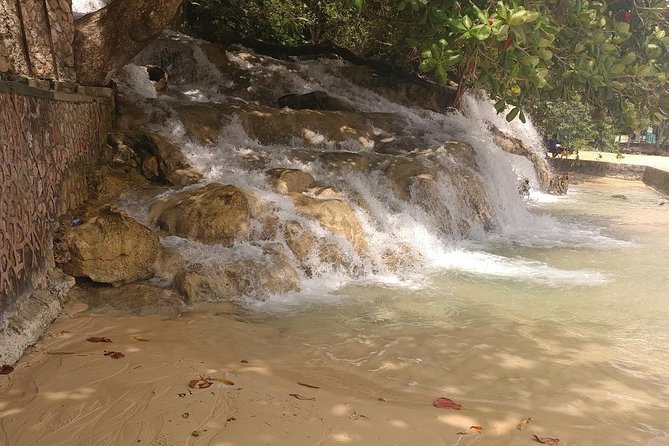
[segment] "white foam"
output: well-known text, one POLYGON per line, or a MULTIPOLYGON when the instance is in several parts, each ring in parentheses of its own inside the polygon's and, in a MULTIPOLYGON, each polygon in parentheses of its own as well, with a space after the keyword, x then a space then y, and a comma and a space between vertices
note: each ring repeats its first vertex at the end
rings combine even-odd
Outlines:
MULTIPOLYGON (((229 51, 226 57, 263 89, 263 82, 272 82, 275 93, 321 90, 354 104, 362 111, 392 113, 404 119, 411 134, 420 135, 430 146, 437 147, 453 140, 466 142, 474 150, 479 169, 464 164, 457 167, 483 184, 493 211, 495 230, 486 232, 461 192, 457 180, 446 175, 436 175, 436 186, 428 191, 421 204, 398 199, 381 172, 359 173, 353 171, 335 174, 321 163, 295 160, 289 153, 305 143, 296 137, 290 144, 265 146, 248 135, 239 119, 233 117, 222 129, 216 145, 204 146, 187 138, 183 125, 170 107, 181 99, 162 96, 159 102, 165 120, 151 128, 181 146, 196 168, 204 173, 204 183, 219 182, 248 190, 272 204, 281 223, 296 221, 316 235, 338 246, 352 267, 344 268, 320 262, 316 255, 307 260, 312 277, 301 274, 301 292, 272 297, 271 303, 258 304, 252 299, 244 301, 245 305, 273 308, 307 300, 337 302, 336 291, 350 283, 374 283, 394 287, 418 287, 426 283, 430 272, 446 270, 485 277, 524 281, 549 286, 601 286, 611 279, 597 270, 569 271, 531 260, 493 255, 476 248, 463 248, 462 239, 475 239, 484 245, 506 243, 542 249, 555 247, 616 249, 630 245, 606 236, 600 228, 590 228, 558 221, 551 217, 534 213, 527 207, 569 198, 556 198, 537 192, 538 185, 531 163, 525 158, 508 154, 495 145, 487 123, 492 123, 503 131, 513 132, 540 153, 543 149, 538 134, 531 124, 506 123, 486 97, 465 97, 469 118, 457 113, 441 114, 421 109, 412 109, 388 100, 337 75, 344 63, 332 60, 284 63, 268 58, 241 57, 239 52, 229 51), (369 254, 362 258, 344 237, 333 234, 315 221, 296 213, 293 201, 270 188, 262 171, 273 167, 297 168, 311 173, 318 181, 335 187, 347 196, 362 224, 369 247, 369 254), (404 262, 401 273, 392 273, 383 262, 390 252, 404 262), (519 178, 529 178, 532 186, 528 200, 523 200, 517 190, 519 178), (249 158, 263 161, 263 170, 250 168, 249 158), (455 222, 468 222, 469 232, 463 232, 455 222)), ((234 92, 235 85, 210 62, 194 40, 176 36, 185 48, 179 47, 179 57, 190 58, 192 66, 182 68, 177 82, 170 87, 186 96, 185 100, 226 102, 234 92)), ((264 255, 259 243, 238 243, 232 249, 206 245, 175 238, 165 238, 165 245, 179 247, 191 262, 224 264, 226 260, 241 257, 259 259, 264 255)), ((144 97, 151 98, 147 77, 138 76, 143 67, 132 65, 126 67, 128 82, 123 86, 144 97)), ((321 150, 361 150, 358 143, 334 143, 322 135, 321 150)), ((437 149, 431 159, 448 171, 457 161, 437 149)), ((153 48, 151 52, 137 57, 144 64, 157 59, 161 48, 153 48)), ((136 210, 142 203, 133 203, 134 213, 146 219, 146 215, 136 210)), ((283 244, 282 234, 277 234, 276 241, 283 244)), ((295 269, 301 268, 293 258, 295 269)), ((170 190, 163 197, 176 193, 170 190)))

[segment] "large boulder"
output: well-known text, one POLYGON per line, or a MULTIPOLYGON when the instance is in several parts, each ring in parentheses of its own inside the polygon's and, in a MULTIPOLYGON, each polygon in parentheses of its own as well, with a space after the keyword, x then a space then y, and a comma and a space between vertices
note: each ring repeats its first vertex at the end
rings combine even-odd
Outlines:
POLYGON ((147 179, 161 183, 182 186, 193 184, 202 179, 202 174, 195 170, 188 159, 179 148, 158 134, 142 131, 112 132, 108 138, 109 144, 119 153, 134 153, 136 157, 135 164, 147 179))
POLYGON ((491 131, 493 135, 495 143, 503 150, 509 153, 526 157, 532 162, 541 190, 553 194, 560 195, 565 194, 568 187, 568 179, 553 173, 548 162, 539 151, 536 151, 529 147, 521 140, 491 125, 491 131))
POLYGON ((64 272, 77 277, 87 277, 96 282, 105 283, 127 283, 142 279, 148 279, 154 275, 153 264, 157 257, 161 246, 157 234, 119 210, 107 205, 90 211, 80 219, 84 222, 77 226, 67 227, 56 241, 56 258, 64 272))
POLYGON ((273 187, 279 192, 283 194, 296 193, 302 193, 315 186, 315 181, 312 175, 307 172, 298 169, 278 168, 267 170, 266 174, 273 187))
POLYGON ((300 194, 289 194, 298 212, 319 222, 324 228, 337 235, 341 235, 350 242, 355 250, 361 255, 365 255, 368 251, 368 245, 364 235, 361 223, 350 204, 345 201, 337 199, 322 199, 300 194))
POLYGON ((272 295, 299 290, 299 277, 286 256, 277 245, 264 248, 264 258, 247 258, 232 260, 223 266, 217 266, 193 265, 178 273, 174 279, 174 286, 189 302, 226 300, 246 296, 261 300, 265 300, 272 295))
POLYGON ((279 107, 286 107, 294 109, 329 110, 330 111, 353 111, 356 109, 349 102, 332 96, 324 91, 314 91, 304 94, 289 94, 282 96, 277 99, 277 103, 279 107))
POLYGON ((110 309, 142 315, 155 314, 168 317, 177 317, 187 310, 186 304, 179 298, 178 293, 173 290, 160 288, 145 284, 130 284, 118 287, 91 287, 79 288, 72 292, 71 296, 89 305, 92 310, 106 310, 110 309))
POLYGON ((153 223, 171 235, 176 235, 208 244, 221 244, 229 246, 236 240, 249 240, 251 233, 251 214, 246 194, 235 186, 213 183, 201 188, 179 193, 166 200, 155 203, 150 210, 150 217, 153 223))
POLYGON ((325 264, 342 268, 348 270, 350 266, 350 262, 348 262, 344 253, 339 246, 323 237, 319 237, 296 221, 290 221, 285 225, 284 232, 284 239, 286 244, 293 253, 300 265, 307 275, 311 276, 315 267, 325 264))

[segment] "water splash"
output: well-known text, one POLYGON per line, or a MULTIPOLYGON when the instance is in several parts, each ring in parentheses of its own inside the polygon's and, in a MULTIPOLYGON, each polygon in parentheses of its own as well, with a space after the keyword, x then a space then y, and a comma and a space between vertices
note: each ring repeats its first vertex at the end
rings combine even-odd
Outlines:
MULTIPOLYGON (((471 247, 466 240, 475 240, 484 245, 501 242, 536 247, 621 247, 621 243, 602 234, 600 229, 569 224, 532 212, 517 190, 519 175, 529 177, 536 188, 532 164, 525 158, 506 153, 497 146, 488 128, 490 123, 521 138, 529 146, 542 153, 541 138, 530 122, 508 124, 485 97, 465 96, 467 116, 453 111, 445 114, 403 106, 350 81, 341 74, 346 64, 331 60, 285 62, 261 56, 239 47, 225 52, 184 36, 172 33, 143 52, 126 70, 123 86, 143 98, 153 98, 146 80, 140 78, 138 65, 155 64, 166 66, 170 75, 169 91, 150 104, 163 110, 162 119, 151 124, 153 130, 176 142, 204 175, 206 183, 219 182, 248 190, 273 206, 282 225, 294 221, 344 252, 349 267, 321 262, 316 255, 309 258, 308 274, 292 255, 291 262, 300 272, 302 292, 299 299, 328 291, 334 292, 351 281, 384 283, 389 286, 412 286, 427 283, 432 272, 448 270, 467 274, 527 281, 551 287, 600 286, 611 279, 598 271, 568 271, 519 256, 505 257, 471 247), (385 156, 374 152, 385 131, 375 127, 364 145, 357 139, 332 140, 325 134, 294 135, 288 140, 262 144, 256 135, 250 134, 244 120, 245 106, 274 106, 276 98, 286 93, 302 93, 319 90, 355 105, 359 112, 351 118, 388 117, 401 124, 400 137, 418 137, 417 144, 425 152, 418 159, 436 172, 428 181, 429 187, 420 187, 422 183, 411 183, 408 198, 399 198, 387 173, 388 163, 398 162, 400 156, 385 156), (264 171, 276 167, 296 168, 310 173, 319 183, 332 187, 348 200, 362 224, 370 253, 362 257, 344 237, 336 236, 311 219, 297 213, 293 201, 269 187, 264 171), (229 107, 216 144, 204 145, 189 137, 175 106, 206 102, 229 107), (333 154, 364 160, 380 167, 366 171, 333 168, 327 157, 333 154), (467 183, 483 190, 493 224, 488 227, 472 199, 476 191, 462 189, 467 183), (451 141, 460 141, 471 145, 472 157, 455 156, 447 149, 451 141), (388 257, 402 264, 401 268, 388 267, 388 257)), ((258 242, 240 242, 233 248, 212 247, 181 239, 165 238, 165 245, 178 247, 191 262, 224 264, 234 258, 258 258, 263 255, 258 242)), ((547 197, 532 189, 530 202, 546 201, 547 197)), ((290 253, 281 230, 274 239, 290 253)), ((130 211, 151 204, 144 202, 125 205, 130 211)), ((290 293, 279 300, 291 299, 290 293)))

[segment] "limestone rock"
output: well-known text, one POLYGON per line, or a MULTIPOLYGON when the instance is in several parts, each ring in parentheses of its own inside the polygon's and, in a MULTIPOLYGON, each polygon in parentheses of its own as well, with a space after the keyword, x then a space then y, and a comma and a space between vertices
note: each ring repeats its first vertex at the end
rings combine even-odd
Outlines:
POLYGON ((195 183, 202 179, 202 175, 193 168, 190 162, 180 149, 161 136, 154 133, 139 131, 127 131, 110 133, 108 140, 117 153, 133 153, 136 158, 135 165, 139 166, 142 172, 147 179, 177 186, 183 186, 195 183))
POLYGON ((93 310, 103 310, 110 309, 142 315, 156 314, 168 317, 178 317, 188 308, 175 291, 144 284, 129 284, 118 287, 82 287, 73 292, 72 296, 85 303, 93 310))
POLYGON ((250 213, 252 219, 251 228, 250 239, 254 241, 269 240, 274 238, 277 232, 280 222, 277 214, 275 205, 252 193, 247 191, 242 191, 247 200, 250 213))
POLYGON ((525 145, 523 141, 504 132, 493 126, 491 129, 495 143, 503 150, 509 153, 523 156, 527 158, 533 163, 535 172, 542 191, 560 195, 559 188, 555 188, 552 183, 560 180, 555 178, 546 159, 538 153, 525 145))
POLYGON ((194 140, 202 144, 211 145, 216 143, 223 125, 222 116, 221 112, 214 106, 209 104, 195 104, 180 105, 174 107, 187 132, 194 140))
POLYGON ((314 91, 304 94, 288 94, 278 98, 277 103, 281 108, 286 107, 294 109, 328 110, 331 111, 354 111, 353 105, 344 100, 330 96, 326 91, 314 91))
POLYGON ((236 240, 249 240, 251 233, 251 214, 248 201, 244 192, 234 186, 213 183, 201 188, 179 193, 166 200, 155 203, 150 210, 151 221, 170 235, 176 235, 208 244, 221 244, 229 246, 236 240))
POLYGON ((368 252, 368 247, 361 224, 352 207, 346 201, 335 199, 321 199, 301 194, 291 194, 290 196, 294 203, 298 212, 316 220, 325 228, 335 234, 343 236, 352 244, 354 248, 361 256, 368 252))
POLYGON ((296 221, 291 221, 286 224, 284 231, 284 237, 286 244, 307 274, 311 276, 314 262, 325 263, 339 267, 343 269, 348 269, 349 263, 341 249, 335 244, 322 237, 319 237, 296 221))
POLYGON ((123 212, 110 206, 104 206, 93 210, 86 214, 81 225, 66 228, 61 239, 57 241, 58 251, 64 251, 68 254, 59 256, 64 263, 60 266, 66 273, 78 277, 87 277, 96 282, 105 283, 126 283, 141 279, 153 277, 153 263, 156 259, 160 248, 160 242, 158 236, 148 228, 133 219, 123 212))
POLYGON ((264 249, 266 258, 262 260, 251 258, 230 261, 224 266, 212 266, 194 265, 176 275, 174 281, 175 288, 190 302, 213 300, 225 300, 237 298, 244 296, 265 300, 272 295, 299 290, 299 279, 297 273, 290 263, 287 256, 278 248, 271 247, 264 249))
POLYGON ((135 169, 130 168, 123 166, 111 165, 101 167, 92 174, 91 181, 95 198, 102 200, 107 200, 121 196, 125 192, 149 186, 148 180, 135 169))
POLYGON ((154 278, 171 281, 178 272, 183 269, 187 261, 183 256, 176 248, 168 247, 160 250, 153 267, 154 267, 154 278))
POLYGON ((271 183, 277 190, 279 192, 283 194, 296 193, 300 193, 304 192, 315 185, 315 181, 312 175, 307 172, 298 169, 278 168, 267 170, 267 175, 271 183))

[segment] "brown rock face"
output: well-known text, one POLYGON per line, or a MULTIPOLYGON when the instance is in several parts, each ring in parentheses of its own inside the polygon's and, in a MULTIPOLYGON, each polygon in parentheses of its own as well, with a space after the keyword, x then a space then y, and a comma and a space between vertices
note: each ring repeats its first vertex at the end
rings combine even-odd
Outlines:
POLYGON ((109 135, 108 141, 117 154, 124 154, 133 153, 135 158, 134 163, 140 167, 142 173, 147 179, 161 183, 182 186, 193 184, 201 180, 203 176, 193 168, 190 162, 179 148, 161 136, 153 133, 141 131, 127 131, 125 132, 115 132, 109 135))
POLYGON ((209 244, 216 244, 231 245, 236 240, 249 240, 251 233, 251 214, 248 201, 243 191, 233 186, 214 183, 201 188, 176 194, 167 200, 155 203, 151 208, 150 215, 152 222, 171 235, 176 235, 209 244))
POLYGON ((562 180, 552 172, 550 167, 546 159, 536 152, 527 147, 521 140, 505 133, 494 127, 491 128, 494 138, 495 143, 506 152, 526 157, 533 163, 540 185, 542 191, 557 195, 566 194, 566 187, 557 187, 554 185, 564 183, 565 186, 568 182, 562 180))
POLYGON ((301 267, 304 268, 308 275, 311 275, 311 269, 310 264, 315 259, 322 263, 326 263, 348 269, 349 265, 344 254, 339 247, 335 244, 322 237, 317 236, 297 222, 291 221, 286 224, 284 236, 286 244, 300 263, 301 267))
POLYGON ((156 259, 161 246, 158 236, 145 226, 139 223, 121 211, 106 205, 90 212, 83 218, 84 222, 78 226, 67 228, 63 236, 57 243, 57 249, 60 253, 61 267, 68 274, 79 277, 87 277, 96 282, 105 283, 127 283, 137 280, 153 277, 153 263, 156 259))
POLYGON ((264 250, 268 258, 265 262, 254 259, 243 259, 230 262, 223 267, 213 266, 194 265, 176 275, 174 281, 175 288, 190 302, 209 300, 224 300, 246 296, 265 301, 270 295, 299 290, 299 279, 297 273, 290 264, 285 254, 277 247, 269 247, 264 250))
POLYGON ((296 193, 300 193, 304 192, 315 185, 315 181, 312 175, 299 169, 275 168, 267 171, 267 176, 271 183, 277 190, 279 192, 283 194, 296 193))
POLYGON ((120 287, 106 288, 89 288, 79 289, 73 293, 73 296, 96 310, 109 309, 143 315, 155 314, 168 317, 177 317, 187 310, 185 303, 179 297, 178 293, 172 290, 164 289, 144 284, 129 284, 120 287))
POLYGON ((290 196, 299 212, 318 221, 322 226, 337 235, 341 235, 351 242, 354 248, 359 254, 363 255, 368 252, 368 246, 364 236, 362 226, 352 207, 345 201, 334 199, 320 199, 298 194, 291 194, 290 196))

